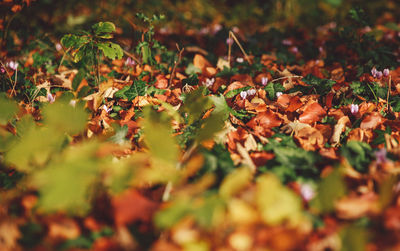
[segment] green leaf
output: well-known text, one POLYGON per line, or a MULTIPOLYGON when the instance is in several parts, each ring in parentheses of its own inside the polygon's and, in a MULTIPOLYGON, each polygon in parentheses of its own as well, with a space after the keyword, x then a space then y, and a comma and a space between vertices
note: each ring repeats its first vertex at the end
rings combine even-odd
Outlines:
POLYGON ((173 226, 180 220, 188 214, 191 210, 190 205, 192 204, 187 200, 189 199, 179 199, 175 200, 170 206, 161 210, 156 213, 154 218, 154 222, 157 227, 162 229, 169 228, 173 226))
POLYGON ((80 68, 78 72, 74 77, 72 82, 72 86, 73 90, 77 90, 77 89, 84 78, 86 74, 86 72, 84 68, 80 68))
POLYGON ((268 94, 268 98, 271 100, 275 100, 276 98, 276 93, 279 92, 284 92, 285 90, 285 89, 282 84, 275 82, 271 82, 267 84, 264 89, 268 94))
POLYGON ((324 95, 328 94, 331 90, 332 87, 335 82, 335 81, 327 79, 321 79, 310 74, 303 78, 303 81, 311 87, 315 89, 316 93, 320 95, 324 95))
POLYGON ((201 69, 197 68, 199 67, 194 66, 194 64, 193 63, 189 63, 186 68, 185 71, 186 74, 188 75, 192 75, 192 76, 196 75, 197 78, 197 73, 201 73, 201 69))
POLYGON ((86 213, 90 208, 90 198, 89 189, 96 179, 99 172, 97 161, 96 152, 98 146, 98 142, 89 142, 68 149, 60 158, 53 161, 44 169, 36 172, 33 177, 32 182, 38 189, 40 194, 39 201, 39 207, 46 212, 62 211, 66 211, 73 214, 82 215, 86 213))
POLYGON ((146 93, 146 82, 141 80, 137 80, 130 86, 126 86, 121 89, 114 94, 114 97, 124 99, 128 99, 128 101, 131 101, 138 96, 144 96, 146 93))
POLYGON ((75 48, 79 47, 84 44, 82 38, 78 36, 71 34, 67 34, 62 37, 61 42, 62 45, 67 48, 75 48))
POLYGON ((94 24, 92 27, 93 30, 96 35, 101 35, 103 33, 111 33, 116 31, 116 29, 115 25, 111 22, 101 22, 94 24))
POLYGON ((106 42, 102 43, 97 43, 96 46, 103 52, 106 57, 112 60, 117 59, 115 58, 121 59, 123 55, 123 51, 121 47, 117 44, 110 42, 106 42))
POLYGON ((236 169, 235 170, 225 177, 219 189, 219 193, 222 198, 227 199, 231 198, 233 196, 239 192, 248 185, 249 185, 253 177, 252 173, 248 167, 244 167, 236 169))
POLYGON ((199 83, 198 75, 195 73, 192 74, 191 73, 189 77, 182 80, 182 85, 186 85, 187 84, 192 86, 200 84, 199 83))
POLYGON ((227 120, 232 109, 229 107, 223 95, 215 96, 216 95, 210 97, 210 98, 213 102, 215 106, 215 108, 213 112, 220 114, 221 118, 223 121, 227 120))
POLYGON ((333 7, 337 7, 341 5, 343 0, 324 0, 325 2, 333 6, 333 7))
POLYGON ((15 114, 18 110, 18 106, 14 100, 8 99, 3 93, 1 94, 0 95, 0 108, 1 106, 0 113, 0 124, 7 124, 7 123, 15 114))
POLYGON ((373 131, 376 135, 376 136, 372 142, 373 145, 378 145, 384 143, 385 143, 386 146, 385 134, 390 135, 392 134, 392 131, 390 127, 389 126, 384 130, 377 129, 373 131))
POLYGON ((125 126, 119 127, 117 128, 115 134, 108 139, 108 141, 121 145, 123 145, 129 141, 126 138, 127 132, 128 134, 129 129, 127 125, 123 125, 125 126))
POLYGON ((178 160, 178 155, 179 151, 175 139, 172 134, 172 130, 170 122, 170 118, 164 113, 160 114, 153 110, 151 107, 148 106, 144 108, 144 117, 143 128, 144 132, 145 142, 149 149, 152 156, 157 159, 162 160, 174 166, 178 160))
POLYGON ((342 156, 346 158, 355 170, 356 170, 362 173, 367 173, 369 169, 368 168, 374 156, 373 157, 372 149, 370 145, 364 142, 356 141, 349 141, 346 145, 342 146, 340 150, 342 156))
POLYGON ((60 150, 64 140, 64 136, 62 132, 55 130, 51 128, 41 128, 34 125, 25 132, 23 133, 22 138, 13 145, 8 152, 5 153, 5 158, 6 162, 11 163, 15 165, 17 170, 27 172, 31 171, 37 165, 41 166, 45 164, 49 159, 52 153, 60 150))
POLYGON ((203 113, 212 107, 212 102, 209 97, 207 97, 203 95, 204 87, 200 87, 186 95, 184 102, 183 110, 187 113, 188 117, 188 123, 191 124, 195 121, 199 119, 203 113))
POLYGON ((246 91, 250 89, 250 87, 248 86, 246 87, 244 87, 236 89, 230 91, 225 94, 225 98, 232 98, 238 94, 243 91, 246 91))
POLYGON ((206 140, 212 139, 214 135, 218 132, 222 130, 225 124, 224 118, 224 114, 213 111, 210 116, 202 121, 203 122, 201 127, 196 136, 196 141, 200 143, 206 140))
POLYGON ((339 169, 335 169, 335 170, 322 180, 318 186, 317 196, 311 201, 311 205, 315 208, 319 209, 323 213, 328 213, 334 210, 335 201, 343 196, 347 193, 347 188, 339 169))
POLYGON ((257 188, 256 197, 257 205, 260 211, 261 216, 265 223, 272 225, 276 225, 286 221, 294 225, 299 224, 302 218, 302 203, 300 198, 292 191, 280 183, 278 178, 271 174, 264 174, 257 179, 257 188))
POLYGON ((82 132, 84 130, 87 120, 88 116, 84 109, 77 106, 73 107, 67 103, 61 102, 55 102, 57 103, 47 105, 43 109, 44 121, 45 125, 52 128, 57 131, 64 133, 75 134, 82 132))
POLYGON ((342 251, 363 251, 367 249, 367 245, 369 236, 369 234, 366 229, 362 227, 356 226, 354 224, 352 225, 344 228, 340 233, 340 235, 342 243, 342 251))

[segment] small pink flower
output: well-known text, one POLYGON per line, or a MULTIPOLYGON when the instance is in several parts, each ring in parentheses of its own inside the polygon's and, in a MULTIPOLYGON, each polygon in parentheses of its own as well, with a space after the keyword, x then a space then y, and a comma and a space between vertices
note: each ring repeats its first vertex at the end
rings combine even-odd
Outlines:
POLYGON ((0 73, 3 74, 7 71, 2 67, 0 67, 0 73))
POLYGON ((252 96, 256 94, 256 90, 254 89, 249 89, 248 91, 247 89, 247 94, 248 96, 252 96))
POLYGON ((378 71, 376 74, 376 78, 381 79, 383 75, 382 71, 378 71))
POLYGON ((315 197, 315 192, 312 186, 308 184, 301 184, 300 191, 301 195, 306 202, 307 200, 307 202, 311 200, 315 197))
POLYGON ((354 115, 358 113, 359 109, 359 108, 358 104, 351 104, 350 109, 351 113, 354 115))
POLYGON ((377 72, 378 72, 374 66, 371 70, 371 75, 375 78, 376 78, 377 72))
POLYGON ((388 161, 387 158, 387 150, 384 148, 383 148, 379 149, 379 150, 375 152, 376 162, 378 164, 382 164, 387 162, 388 161))
POLYGON ((233 39, 229 37, 229 38, 226 39, 226 43, 227 45, 231 45, 235 42, 234 41, 233 39))
POLYGON ((244 61, 244 59, 240 57, 235 60, 239 63, 243 63, 244 61))
POLYGON ((287 39, 283 39, 285 40, 282 40, 282 44, 287 46, 291 46, 293 44, 291 40, 287 39))
POLYGON ((47 94, 47 99, 49 103, 53 103, 55 100, 55 96, 53 96, 49 91, 47 94))
POLYGON ((14 61, 9 61, 11 62, 6 63, 6 66, 10 68, 15 71, 15 69, 16 71, 19 65, 18 62, 14 61))
POLYGON ((241 93, 240 91, 240 96, 243 100, 246 99, 248 94, 247 91, 242 91, 241 93))
POLYGON ((214 84, 215 80, 214 78, 209 79, 208 77, 206 80, 206 82, 203 82, 203 86, 204 85, 208 88, 209 88, 214 84))
POLYGON ((269 80, 268 77, 262 77, 261 79, 261 83, 264 87, 265 86, 267 85, 269 80))
POLYGON ((390 73, 389 69, 387 68, 386 67, 383 71, 383 75, 384 77, 388 77, 390 73))
POLYGON ((102 109, 108 113, 112 110, 111 106, 109 109, 106 105, 103 105, 102 109))
POLYGON ((128 57, 125 62, 125 66, 132 67, 136 65, 136 62, 130 57, 128 57))
POLYGON ((223 28, 221 24, 216 24, 216 26, 215 24, 212 31, 214 35, 215 34, 217 33, 223 28))
POLYGON ((56 43, 55 47, 57 51, 61 51, 62 49, 62 45, 60 43, 56 43))
POLYGON ((277 98, 281 96, 283 93, 281 92, 277 92, 276 95, 277 98))
POLYGON ((295 46, 290 49, 292 53, 297 54, 299 51, 297 47, 295 46))

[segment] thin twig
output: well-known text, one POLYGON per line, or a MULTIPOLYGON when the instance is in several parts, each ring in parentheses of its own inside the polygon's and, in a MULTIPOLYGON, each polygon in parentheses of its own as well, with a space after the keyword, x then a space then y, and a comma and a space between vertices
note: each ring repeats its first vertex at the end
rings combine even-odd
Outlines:
POLYGON ((229 33, 229 37, 228 40, 229 38, 228 49, 228 64, 230 69, 231 56, 231 52, 232 42, 231 44, 230 39, 232 39, 231 37, 231 33, 229 33))
POLYGON ((275 79, 270 82, 275 82, 283 79, 290 78, 302 78, 303 76, 294 75, 292 76, 286 76, 275 79))
POLYGON ((170 77, 168 86, 171 86, 172 81, 175 77, 175 73, 177 65, 180 63, 183 51, 184 51, 184 48, 180 49, 178 44, 176 44, 177 49, 179 53, 178 56, 178 60, 174 62, 174 64, 170 77))
POLYGON ((387 96, 387 110, 389 114, 390 112, 390 108, 389 101, 391 86, 391 74, 389 77, 388 89, 387 96))
POLYGON ((140 62, 134 55, 130 53, 125 50, 123 50, 124 54, 125 54, 130 57, 138 64, 140 64, 140 62))
POLYGON ((239 47, 245 57, 246 61, 250 64, 251 64, 251 62, 247 54, 244 49, 240 43, 237 38, 231 30, 229 33, 229 34, 234 40, 239 47))
POLYGON ((8 71, 7 68, 1 60, 0 63, 4 70, 5 70, 8 77, 11 85, 13 85, 10 87, 13 87, 14 86, 11 76, 8 71))

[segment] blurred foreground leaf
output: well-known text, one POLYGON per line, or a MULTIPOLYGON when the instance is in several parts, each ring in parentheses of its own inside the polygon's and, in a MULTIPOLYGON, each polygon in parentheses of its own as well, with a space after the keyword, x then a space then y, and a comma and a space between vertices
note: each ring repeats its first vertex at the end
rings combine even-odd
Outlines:
POLYGON ((298 224, 302 218, 302 208, 301 199, 292 191, 280 183, 279 179, 275 176, 271 174, 264 174, 257 179, 257 204, 261 214, 261 216, 265 223, 273 225, 281 224, 282 222, 287 221, 294 225, 298 224))
POLYGON ((346 194, 347 190, 346 185, 341 174, 339 169, 336 169, 321 181, 318 187, 318 192, 316 197, 311 201, 311 205, 319 210, 323 213, 330 212, 334 209, 335 201, 346 194))

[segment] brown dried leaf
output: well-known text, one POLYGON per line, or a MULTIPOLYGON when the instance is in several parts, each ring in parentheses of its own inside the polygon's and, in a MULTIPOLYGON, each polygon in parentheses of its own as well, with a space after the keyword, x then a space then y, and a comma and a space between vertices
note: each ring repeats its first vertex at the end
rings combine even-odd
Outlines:
POLYGON ((373 112, 365 117, 361 123, 360 126, 361 129, 374 129, 376 128, 383 123, 385 119, 383 118, 381 114, 377 112, 373 112))
POLYGON ((299 120, 300 122, 305 123, 312 124, 316 122, 321 120, 326 114, 326 111, 323 109, 320 104, 316 102, 307 106, 303 113, 300 115, 299 120))
POLYGON ((123 192, 123 193, 116 196, 112 199, 112 203, 114 210, 114 216, 116 224, 120 226, 134 222, 138 220, 148 222, 151 220, 153 214, 159 205, 155 202, 150 200, 142 195, 134 189, 130 189, 123 192))

